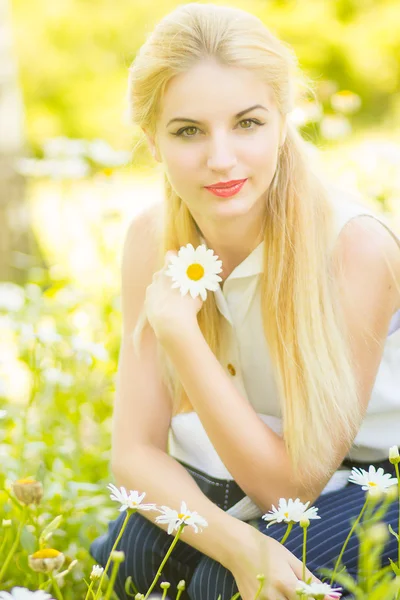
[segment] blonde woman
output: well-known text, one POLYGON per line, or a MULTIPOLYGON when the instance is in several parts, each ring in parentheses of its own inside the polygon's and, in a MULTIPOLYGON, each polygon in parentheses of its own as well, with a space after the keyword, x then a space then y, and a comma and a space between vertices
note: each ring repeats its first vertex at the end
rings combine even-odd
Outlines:
MULTIPOLYGON (((298 528, 281 546, 285 524, 267 528, 261 517, 283 498, 299 498, 318 507, 321 520, 313 522, 308 535, 308 576, 319 582, 319 567, 332 567, 355 516, 359 515, 365 492, 347 481, 351 466, 382 465, 389 472, 388 448, 400 444, 400 240, 385 221, 316 174, 307 146, 289 118, 302 77, 290 47, 276 38, 258 18, 240 9, 192 2, 179 7, 159 22, 130 67, 129 98, 133 122, 143 130, 152 154, 164 171, 165 198, 132 221, 125 241, 122 268, 123 330, 113 422, 112 467, 117 484, 147 494, 144 501, 179 509, 183 500, 210 524, 200 534, 187 526, 161 576, 175 588, 181 578, 188 584, 181 600, 227 600, 239 590, 243 600, 253 600, 258 588, 257 573, 268 574, 261 598, 273 600, 293 599, 301 570, 302 529, 298 528), (222 261, 221 286, 203 302, 200 297, 182 296, 165 273, 170 256, 186 243, 207 245, 222 261)), ((165 525, 155 524, 156 512, 133 514, 118 546, 126 554, 116 582, 120 599, 129 598, 123 587, 129 575, 142 593, 147 590, 172 540, 165 525)), ((92 556, 104 566, 124 517, 123 512, 91 546, 92 556)), ((342 559, 351 573, 356 571, 357 537, 352 539, 342 559)), ((383 558, 396 557, 396 539, 390 537, 383 558)), ((396 507, 386 517, 396 530, 396 507)))

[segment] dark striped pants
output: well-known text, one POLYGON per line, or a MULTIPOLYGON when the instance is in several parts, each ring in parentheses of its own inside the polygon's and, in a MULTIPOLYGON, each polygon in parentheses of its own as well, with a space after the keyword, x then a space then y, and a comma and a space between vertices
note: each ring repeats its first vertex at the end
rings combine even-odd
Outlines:
MULTIPOLYGON (((365 493, 359 485, 349 483, 340 490, 321 495, 314 503, 321 519, 311 521, 307 534, 307 566, 314 575, 321 578, 318 572, 319 568, 324 567, 332 569, 351 527, 351 521, 359 515, 365 500, 365 493)), ((181 595, 181 600, 217 600, 219 593, 223 600, 229 600, 238 590, 232 573, 220 564, 183 541, 185 532, 179 540, 165 566, 154 591, 160 592, 159 583, 166 580, 171 584, 169 597, 175 600, 177 583, 183 578, 186 583, 186 591, 181 595)), ((129 596, 124 591, 124 581, 130 575, 139 591, 145 594, 150 586, 156 573, 174 538, 152 523, 138 512, 132 515, 117 548, 125 552, 125 561, 120 565, 115 590, 121 600, 128 600, 129 596)), ((99 565, 105 566, 108 557, 125 517, 125 511, 109 524, 107 533, 94 540, 90 547, 90 554, 99 565)), ((349 573, 354 576, 357 572, 358 552, 358 538, 354 533, 348 544, 342 559, 349 573)), ((294 526, 284 546, 302 561, 303 531, 300 526, 294 526)), ((281 540, 287 528, 286 524, 275 524, 266 529, 267 524, 261 517, 258 521, 258 527, 261 532, 277 540, 281 540)), ((389 564, 389 557, 397 562, 397 541, 391 534, 382 554, 382 566, 389 564)), ((395 500, 390 506, 383 520, 397 531, 398 521, 398 504, 395 500)), ((386 472, 391 472, 395 477, 395 470, 388 460, 381 463, 374 463, 377 467, 382 466, 386 472)), ((345 592, 342 598, 350 598, 345 592)), ((364 468, 368 470, 369 462, 364 468)))

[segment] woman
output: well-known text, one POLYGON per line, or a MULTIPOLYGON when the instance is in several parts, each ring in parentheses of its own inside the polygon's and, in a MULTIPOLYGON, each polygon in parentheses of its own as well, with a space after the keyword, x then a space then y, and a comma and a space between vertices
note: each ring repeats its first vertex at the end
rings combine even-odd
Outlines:
MULTIPOLYGON (((179 509, 182 499, 207 520, 209 526, 198 534, 186 527, 160 579, 171 583, 173 590, 181 578, 189 585, 181 598, 195 600, 229 599, 239 590, 243 600, 252 600, 258 588, 257 573, 269 573, 261 598, 277 600, 292 598, 301 573, 302 529, 294 530, 283 547, 280 543, 285 525, 269 527, 260 517, 283 497, 309 501, 319 508, 320 519, 308 529, 308 576, 319 582, 319 567, 332 568, 351 525, 363 506, 365 491, 347 482, 351 465, 382 465, 389 472, 388 448, 400 442, 396 421, 400 415, 400 240, 383 220, 318 177, 312 169, 308 148, 288 116, 295 104, 296 83, 301 77, 293 51, 271 34, 260 20, 242 10, 208 4, 187 3, 162 19, 140 50, 130 70, 129 99, 133 121, 144 131, 152 154, 164 170, 165 202, 145 211, 132 222, 125 241, 122 266, 123 331, 113 423, 112 470, 119 486, 146 492, 146 501, 179 509), (221 287, 204 301, 173 289, 166 271, 170 257, 187 243, 207 245, 222 260, 221 287), (244 180, 223 195, 209 187, 244 180)), ((123 584, 130 575, 140 591, 146 592, 171 542, 165 525, 155 524, 156 511, 133 514, 118 546, 126 554, 116 582, 119 598, 127 598, 123 584)), ((103 566, 121 527, 123 514, 91 546, 92 557, 103 566)), ((356 571, 357 539, 353 536, 342 559, 351 573, 356 571)), ((392 536, 385 549, 384 560, 396 556, 396 540, 392 536)), ((396 530, 396 507, 386 516, 396 530)))

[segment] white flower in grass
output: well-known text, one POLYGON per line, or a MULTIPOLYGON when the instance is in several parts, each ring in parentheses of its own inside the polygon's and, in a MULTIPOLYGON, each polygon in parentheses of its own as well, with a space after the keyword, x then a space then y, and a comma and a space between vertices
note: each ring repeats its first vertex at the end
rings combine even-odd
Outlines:
POLYGON ((157 516, 155 520, 158 523, 168 523, 168 534, 172 533, 174 529, 178 529, 183 524, 192 526, 197 534, 199 525, 201 531, 201 527, 208 526, 208 522, 195 511, 191 512, 187 508, 186 502, 182 501, 181 505, 181 509, 179 513, 177 511, 166 506, 162 506, 158 510, 163 513, 161 516, 157 516))
POLYGON ((4 591, 0 592, 0 600, 54 600, 51 595, 41 590, 37 591, 31 591, 25 588, 19 587, 14 587, 11 591, 11 593, 4 591))
POLYGON ((390 473, 385 474, 383 469, 381 466, 377 471, 374 465, 370 465, 368 471, 354 467, 348 481, 362 486, 362 490, 367 491, 376 490, 382 493, 386 493, 390 487, 397 484, 397 478, 392 478, 390 473))
POLYGON ((277 508, 272 504, 272 510, 268 513, 262 516, 262 519, 270 522, 267 528, 272 524, 284 522, 289 523, 299 523, 301 519, 317 519, 321 518, 317 514, 318 508, 314 507, 307 508, 311 501, 309 501, 305 504, 301 502, 299 498, 287 500, 281 497, 277 508))
POLYGON ((104 568, 98 565, 94 565, 91 572, 90 577, 91 580, 95 580, 99 579, 102 575, 103 574, 104 568))
POLYGON ((296 592, 300 597, 302 594, 306 594, 308 598, 313 598, 317 600, 323 600, 327 596, 333 600, 341 597, 341 587, 337 588, 332 588, 329 584, 325 583, 319 583, 315 582, 308 584, 303 581, 299 580, 296 588, 296 592))
POLYGON ((188 293, 194 298, 200 295, 204 302, 207 297, 207 290, 214 291, 218 289, 218 282, 223 280, 218 274, 222 271, 222 262, 214 253, 212 249, 207 249, 203 243, 196 248, 196 250, 191 243, 181 247, 177 256, 171 256, 169 260, 169 266, 166 271, 166 275, 170 276, 173 280, 172 288, 179 288, 182 296, 188 293))
POLYGON ((112 493, 110 496, 111 499, 120 503, 121 505, 119 509, 121 512, 127 509, 148 510, 156 510, 156 504, 141 504, 142 500, 146 494, 144 491, 140 496, 138 491, 134 491, 130 490, 129 494, 123 485, 119 490, 115 485, 110 483, 107 487, 112 493))

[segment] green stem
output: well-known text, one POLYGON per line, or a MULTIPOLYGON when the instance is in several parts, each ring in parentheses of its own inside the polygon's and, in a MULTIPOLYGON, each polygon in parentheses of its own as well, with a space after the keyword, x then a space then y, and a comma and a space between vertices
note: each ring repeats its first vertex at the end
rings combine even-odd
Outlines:
POLYGON ((7 544, 9 536, 9 532, 10 528, 7 528, 1 545, 0 550, 0 559, 2 555, 4 549, 7 544))
POLYGON ((106 592, 104 599, 105 600, 109 600, 111 596, 118 571, 120 564, 120 562, 114 562, 113 565, 111 574, 106 592))
POLYGON ((116 539, 112 548, 105 567, 100 580, 95 596, 95 600, 97 600, 100 596, 101 589, 104 578, 106 574, 111 561, 111 557, 112 553, 116 548, 118 543, 121 538, 130 517, 135 511, 134 509, 129 509, 128 507, 126 516, 123 523, 120 531, 116 539))
POLYGON ((91 598, 90 593, 92 596, 94 595, 92 589, 94 585, 95 581, 96 580, 92 580, 89 587, 87 591, 87 593, 85 597, 85 600, 89 600, 90 596, 91 598))
POLYGON ((293 526, 293 522, 289 522, 287 529, 281 541, 280 542, 281 544, 285 544, 284 543, 288 537, 293 526))
POLYGON ((367 492, 364 505, 359 515, 353 525, 345 541, 338 558, 335 565, 333 574, 330 581, 330 585, 332 586, 333 581, 336 574, 337 569, 339 565, 345 549, 347 546, 349 540, 361 518, 367 506, 368 500, 368 494, 367 492))
POLYGON ((260 582, 260 584, 255 597, 254 600, 258 600, 257 599, 259 596, 264 585, 265 581, 265 579, 262 579, 260 582))
POLYGON ((16 537, 7 557, 4 562, 1 568, 0 573, 0 583, 4 577, 4 576, 14 554, 19 544, 20 537, 21 535, 22 529, 26 521, 26 517, 28 508, 25 504, 23 511, 21 521, 17 533, 16 537))
POLYGON ((56 595, 57 599, 58 600, 63 600, 63 596, 62 595, 59 587, 55 577, 54 576, 52 571, 50 574, 50 576, 51 580, 55 595, 56 595))
POLYGON ((162 573, 162 569, 167 561, 173 549, 177 543, 185 525, 183 522, 179 527, 177 533, 160 566, 150 587, 145 596, 144 600, 148 600, 147 599, 157 582, 162 573))
POLYGON ((302 558, 303 562, 302 571, 302 580, 305 581, 306 561, 306 552, 307 532, 307 527, 304 527, 303 530, 303 554, 302 558))

